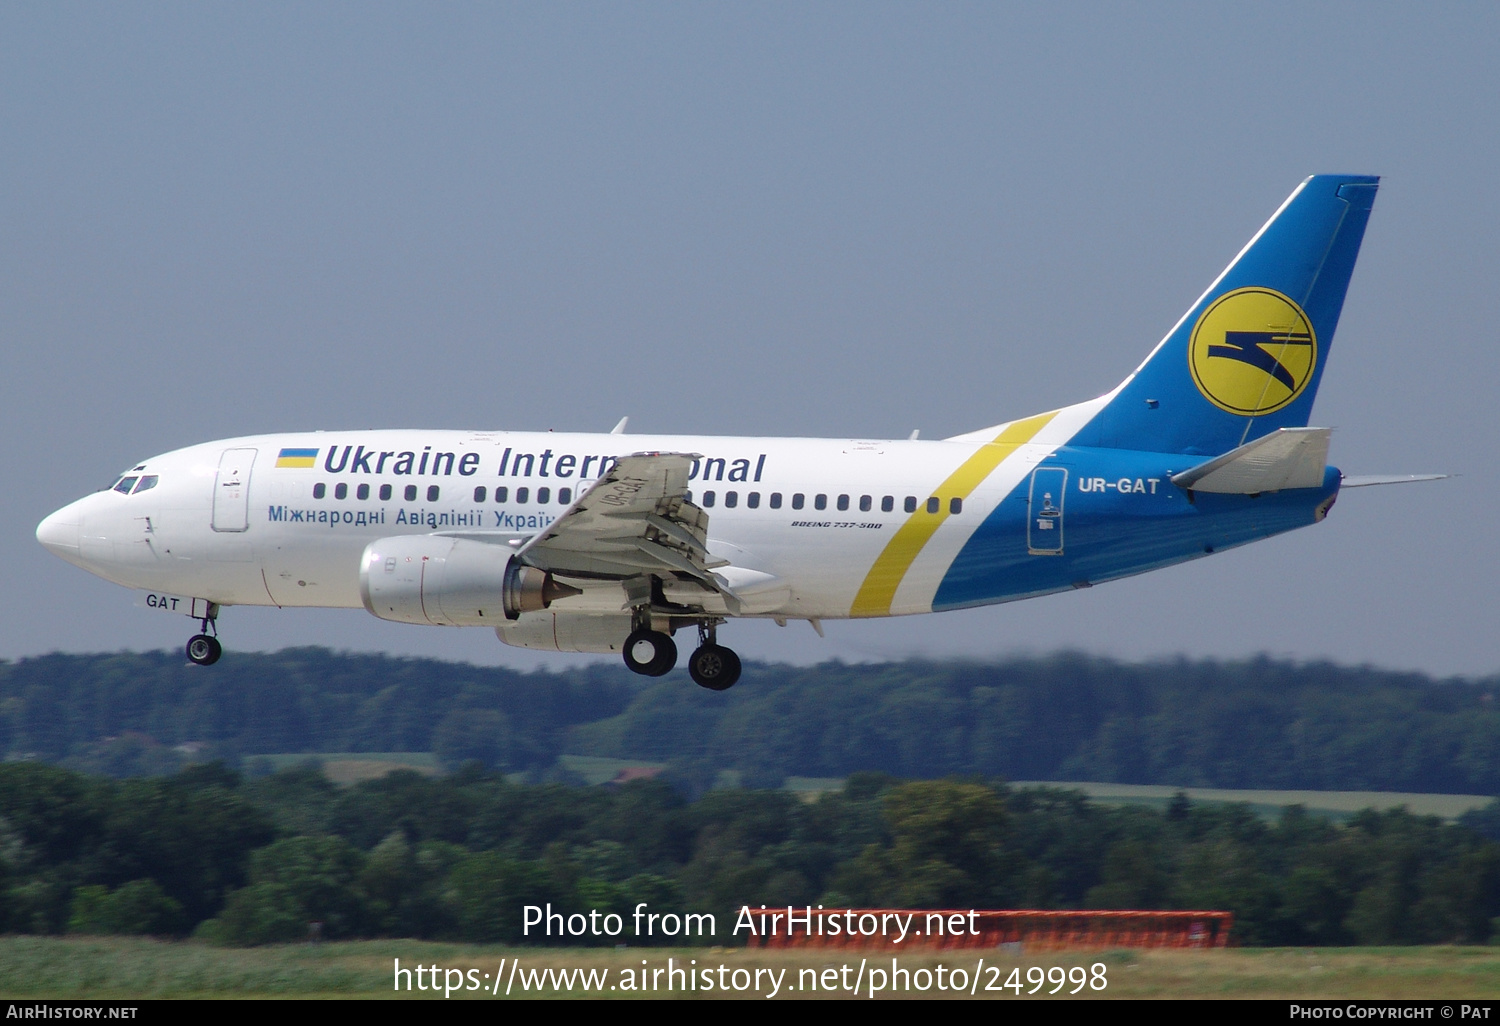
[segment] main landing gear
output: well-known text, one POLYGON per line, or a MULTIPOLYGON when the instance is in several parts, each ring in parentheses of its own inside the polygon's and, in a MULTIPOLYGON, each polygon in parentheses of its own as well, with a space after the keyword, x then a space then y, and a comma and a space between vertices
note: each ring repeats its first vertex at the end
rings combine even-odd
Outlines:
POLYGON ((210 604, 207 616, 201 619, 200 633, 190 638, 185 649, 186 657, 196 665, 207 666, 216 663, 222 655, 222 646, 217 637, 217 622, 218 604, 210 604))
MULTIPOLYGON (((723 691, 733 686, 741 676, 741 662, 734 650, 716 644, 716 621, 705 621, 698 624, 700 644, 690 657, 688 663, 689 675, 695 683, 709 690, 723 691)), ((676 645, 670 635, 644 625, 638 627, 627 638, 624 647, 624 662, 634 673, 656 677, 668 673, 676 664, 678 654, 676 645)))
MULTIPOLYGON (((733 650, 719 645, 711 640, 706 640, 691 656, 688 665, 690 675, 695 683, 710 690, 723 691, 733 686, 741 676, 741 661, 733 650)), ((713 633, 711 629, 705 632, 711 637, 713 633)))
POLYGON ((627 637, 623 652, 626 665, 635 673, 655 677, 662 676, 674 668, 678 655, 675 643, 668 634, 643 627, 635 630, 627 637))

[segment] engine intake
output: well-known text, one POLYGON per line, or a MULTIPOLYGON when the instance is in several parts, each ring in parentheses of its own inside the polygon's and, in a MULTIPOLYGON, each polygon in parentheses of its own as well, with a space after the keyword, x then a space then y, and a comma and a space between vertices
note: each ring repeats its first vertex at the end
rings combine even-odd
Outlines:
POLYGON ((397 622, 440 625, 497 625, 527 612, 547 609, 555 600, 582 593, 578 589, 554 580, 552 573, 519 563, 505 546, 466 539, 421 535, 380 539, 367 546, 360 563, 360 595, 367 610, 376 617, 397 622))

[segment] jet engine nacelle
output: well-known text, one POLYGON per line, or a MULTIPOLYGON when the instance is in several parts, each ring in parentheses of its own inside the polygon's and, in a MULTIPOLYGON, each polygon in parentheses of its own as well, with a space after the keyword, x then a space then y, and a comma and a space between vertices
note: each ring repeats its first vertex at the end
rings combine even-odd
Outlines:
POLYGON ((625 641, 633 629, 630 614, 604 615, 540 611, 530 612, 514 621, 508 621, 496 627, 497 637, 507 645, 546 651, 606 654, 623 652, 625 641))
POLYGON ((520 617, 521 613, 546 610, 555 599, 580 594, 579 590, 556 581, 550 573, 518 562, 508 546, 467 539, 426 535, 383 538, 367 546, 361 559, 359 588, 363 603, 370 613, 383 619, 404 623, 465 626, 478 625, 495 626, 520 617))

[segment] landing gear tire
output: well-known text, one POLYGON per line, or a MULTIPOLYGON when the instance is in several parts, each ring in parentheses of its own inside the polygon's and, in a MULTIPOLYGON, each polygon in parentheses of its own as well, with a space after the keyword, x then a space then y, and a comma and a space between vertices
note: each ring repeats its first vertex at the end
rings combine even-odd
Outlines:
POLYGON ((733 686, 741 676, 741 662, 734 650, 711 643, 707 643, 698 648, 689 659, 688 670, 693 681, 704 688, 716 691, 723 691, 733 686))
POLYGON ((222 647, 216 638, 206 634, 199 634, 192 637, 186 645, 186 656, 192 663, 203 666, 211 665, 217 662, 222 654, 222 647))
POLYGON ((655 677, 662 676, 675 667, 678 655, 676 646, 671 637, 664 633, 646 629, 633 631, 626 640, 623 653, 626 666, 635 673, 655 677))

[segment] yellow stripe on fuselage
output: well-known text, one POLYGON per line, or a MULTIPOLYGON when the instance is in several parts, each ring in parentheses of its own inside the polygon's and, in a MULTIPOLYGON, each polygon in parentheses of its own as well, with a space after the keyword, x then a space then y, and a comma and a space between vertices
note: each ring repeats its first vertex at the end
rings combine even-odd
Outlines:
POLYGON ((924 502, 898 530, 872 566, 853 602, 850 613, 851 617, 872 617, 889 615, 896 592, 920 552, 948 516, 948 500, 955 497, 965 499, 1010 455, 1033 438, 1056 415, 1054 411, 1010 424, 991 442, 983 445, 945 480, 933 493, 944 500, 937 513, 928 513, 924 502))

